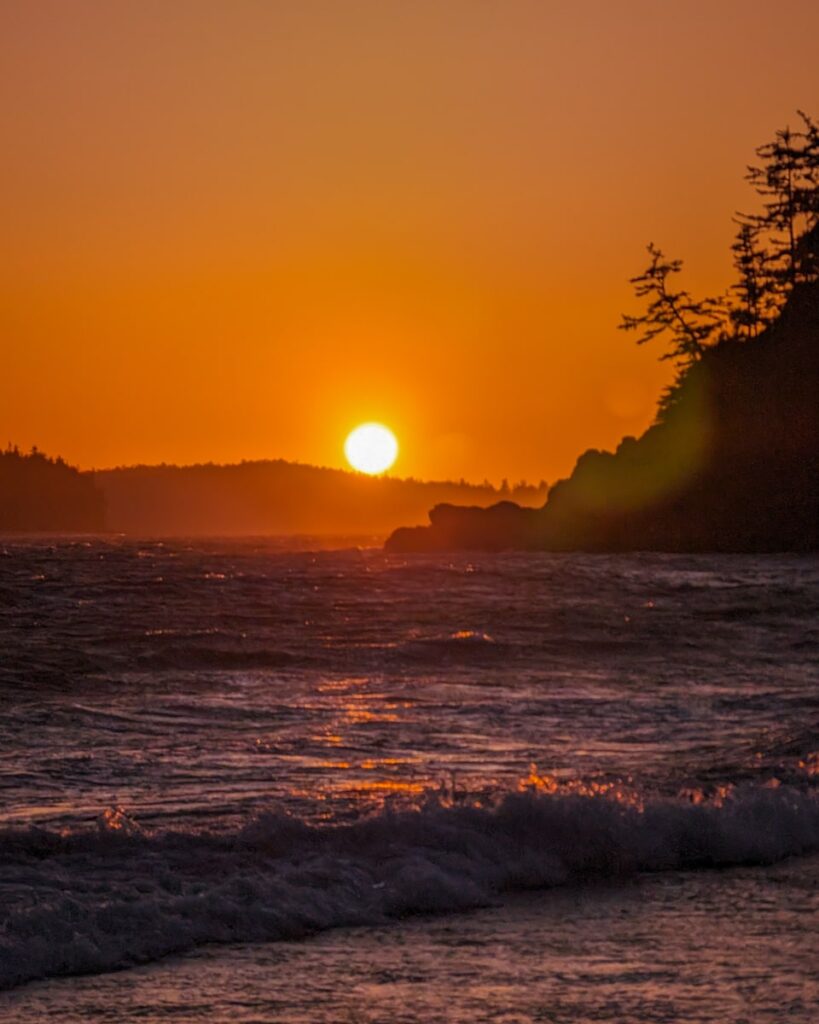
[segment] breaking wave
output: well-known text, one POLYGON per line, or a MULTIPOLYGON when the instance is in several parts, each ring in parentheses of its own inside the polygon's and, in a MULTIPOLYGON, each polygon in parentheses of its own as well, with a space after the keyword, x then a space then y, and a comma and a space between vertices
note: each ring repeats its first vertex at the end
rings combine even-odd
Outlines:
POLYGON ((819 798, 811 787, 743 784, 704 796, 699 790, 674 799, 641 800, 639 794, 616 787, 561 788, 532 776, 530 786, 485 805, 445 806, 432 798, 417 810, 388 811, 347 825, 312 825, 283 814, 263 814, 232 833, 173 831, 147 833, 120 811, 106 812, 96 828, 61 832, 35 828, 0 831, 0 886, 10 908, 0 932, 0 988, 50 976, 100 972, 142 963, 209 943, 252 942, 294 938, 336 926, 379 923, 410 914, 464 910, 487 904, 503 891, 547 887, 636 872, 766 863, 819 850, 819 798))

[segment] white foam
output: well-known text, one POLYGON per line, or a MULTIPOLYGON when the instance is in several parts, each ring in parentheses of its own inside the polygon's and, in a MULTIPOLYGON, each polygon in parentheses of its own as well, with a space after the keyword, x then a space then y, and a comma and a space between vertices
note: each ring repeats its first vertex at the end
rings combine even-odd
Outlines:
POLYGON ((36 829, 0 832, 0 888, 8 910, 0 934, 0 986, 7 987, 45 976, 107 970, 155 959, 205 943, 283 939, 335 926, 378 922, 409 913, 456 911, 485 904, 503 890, 550 886, 628 872, 763 863, 819 849, 819 799, 811 789, 746 785, 699 803, 684 799, 640 803, 611 793, 525 792, 509 794, 492 806, 445 807, 429 803, 420 810, 384 814, 345 826, 312 827, 285 815, 264 814, 228 836, 189 832, 146 834, 120 814, 109 815, 97 829, 63 834, 36 829))

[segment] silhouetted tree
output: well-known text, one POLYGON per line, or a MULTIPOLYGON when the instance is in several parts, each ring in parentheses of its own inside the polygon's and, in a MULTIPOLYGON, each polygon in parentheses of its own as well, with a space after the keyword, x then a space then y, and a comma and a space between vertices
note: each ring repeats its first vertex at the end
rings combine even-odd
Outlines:
POLYGON ((764 264, 766 286, 780 307, 788 291, 799 281, 814 279, 818 270, 815 255, 806 257, 799 244, 800 238, 812 231, 819 218, 819 128, 807 114, 799 110, 803 130, 792 131, 789 127, 777 131, 773 140, 756 149, 761 164, 749 166, 746 178, 763 199, 764 213, 743 216, 742 220, 752 226, 766 241, 764 264))
POLYGON ((752 339, 777 317, 790 290, 798 283, 819 278, 819 126, 801 110, 802 130, 779 130, 772 141, 756 149, 761 164, 749 167, 746 178, 764 199, 763 213, 738 215, 739 229, 732 248, 738 279, 725 297, 694 300, 686 290, 674 291, 670 279, 682 269, 681 260, 667 260, 660 248, 649 244, 650 265, 641 275, 631 279, 637 297, 649 302, 642 316, 623 315, 620 329, 639 332, 638 345, 665 334, 671 344, 661 358, 673 360, 677 367, 677 379, 660 400, 660 417, 672 405, 689 366, 712 344, 726 339, 752 339))
POLYGON ((759 243, 759 226, 747 221, 739 221, 739 230, 731 248, 734 255, 734 266, 738 274, 738 282, 730 289, 734 302, 728 315, 737 337, 753 338, 775 317, 776 304, 771 294, 770 284, 766 270, 766 253, 759 243))
POLYGON ((663 334, 669 338, 669 349, 659 358, 673 360, 680 366, 686 366, 700 357, 707 346, 715 340, 725 328, 725 308, 723 299, 708 298, 697 301, 686 290, 674 291, 668 279, 681 271, 682 260, 667 260, 662 251, 652 243, 648 247, 650 262, 648 268, 640 275, 631 279, 637 297, 648 299, 646 312, 639 316, 623 315, 620 329, 627 331, 639 331, 638 344, 644 344, 663 334))

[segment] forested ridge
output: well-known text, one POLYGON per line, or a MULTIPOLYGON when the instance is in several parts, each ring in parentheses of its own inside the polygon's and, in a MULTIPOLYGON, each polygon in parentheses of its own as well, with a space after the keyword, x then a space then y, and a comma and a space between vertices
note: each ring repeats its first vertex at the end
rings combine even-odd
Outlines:
POLYGON ((631 280, 643 310, 623 316, 621 328, 637 335, 638 343, 665 343, 660 358, 673 360, 676 370, 674 381, 660 399, 655 423, 639 438, 626 437, 614 452, 589 450, 579 458, 570 477, 554 485, 543 510, 523 509, 507 502, 487 510, 441 506, 430 511, 430 528, 396 530, 387 545, 396 550, 521 547, 560 550, 640 550, 802 551, 819 549, 819 129, 809 116, 800 113, 800 129, 783 129, 757 151, 758 162, 745 175, 760 199, 758 213, 735 215, 737 230, 732 249, 737 278, 725 295, 696 298, 676 283, 684 265, 651 243, 648 268, 631 280))
POLYGON ((111 532, 145 536, 306 534, 384 537, 400 520, 422 522, 431 503, 462 500, 485 506, 507 496, 523 504, 543 504, 548 489, 544 481, 537 484, 471 484, 464 481, 425 481, 387 476, 369 477, 359 473, 279 460, 247 461, 231 465, 147 465, 83 472, 35 449, 26 454, 11 446, 0 454, 0 530, 30 532, 111 532))
POLYGON ((0 451, 0 530, 29 532, 95 532, 104 529, 104 499, 92 478, 69 465, 61 458, 50 458, 34 448, 27 454, 10 444, 4 451, 0 451))

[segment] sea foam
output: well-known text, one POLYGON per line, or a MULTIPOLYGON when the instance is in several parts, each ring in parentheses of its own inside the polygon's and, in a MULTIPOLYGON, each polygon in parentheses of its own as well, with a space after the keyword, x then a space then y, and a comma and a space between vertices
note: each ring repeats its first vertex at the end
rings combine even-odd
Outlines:
POLYGON ((171 831, 147 833, 118 810, 102 817, 97 828, 62 832, 33 828, 0 832, 0 888, 6 908, 0 934, 0 986, 8 987, 48 976, 105 971, 145 962, 210 943, 266 941, 298 937, 336 926, 380 923, 409 914, 459 911, 487 904, 504 891, 547 887, 634 872, 766 863, 819 849, 819 798, 810 787, 745 784, 707 797, 695 792, 675 799, 647 799, 616 789, 548 789, 535 778, 530 786, 485 805, 444 806, 432 799, 416 810, 388 811, 347 825, 315 826, 283 814, 262 814, 232 833, 171 831))

